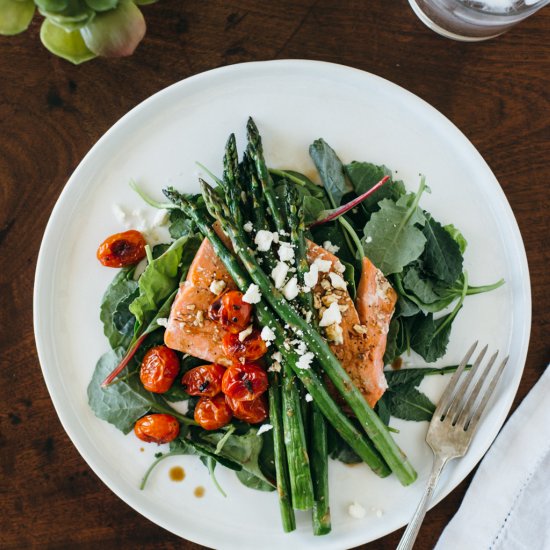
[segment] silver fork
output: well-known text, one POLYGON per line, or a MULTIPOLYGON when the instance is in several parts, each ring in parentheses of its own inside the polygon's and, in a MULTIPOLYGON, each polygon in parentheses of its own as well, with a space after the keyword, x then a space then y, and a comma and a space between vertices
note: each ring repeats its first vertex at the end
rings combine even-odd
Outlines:
POLYGON ((497 350, 484 367, 480 367, 487 350, 487 345, 482 349, 470 370, 462 378, 461 376, 477 345, 477 340, 470 348, 449 382, 437 406, 429 426, 426 441, 434 453, 434 460, 431 473, 423 496, 396 550, 408 550, 412 549, 441 473, 448 461, 454 458, 461 457, 466 453, 472 440, 480 418, 498 382, 509 357, 504 359, 482 393, 482 389, 498 354, 497 350), (470 392, 470 386, 479 371, 479 377, 470 392))

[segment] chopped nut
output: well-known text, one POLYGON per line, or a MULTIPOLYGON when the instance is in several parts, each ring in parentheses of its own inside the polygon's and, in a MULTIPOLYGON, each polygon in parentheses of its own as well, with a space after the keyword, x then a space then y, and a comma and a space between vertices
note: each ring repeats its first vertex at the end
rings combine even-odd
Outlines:
POLYGON ((201 327, 203 326, 204 318, 204 313, 202 310, 198 310, 196 314, 195 320, 193 323, 194 326, 198 326, 201 327))
POLYGON ((196 306, 194 304, 190 304, 186 306, 186 309, 190 311, 191 311, 195 310, 196 306))
POLYGON ((353 329, 359 334, 367 334, 367 327, 357 324, 353 326, 353 329))
POLYGON ((316 294, 314 294, 313 299, 313 304, 315 309, 320 309, 322 304, 321 305, 321 300, 319 296, 316 294))
POLYGON ((326 335, 328 339, 338 345, 343 344, 343 331, 341 325, 335 323, 326 327, 326 335))
POLYGON ((323 279, 320 284, 321 284, 321 286, 324 290, 328 290, 332 287, 327 279, 323 279))
POLYGON ((322 297, 321 301, 324 306, 328 307, 333 303, 337 303, 338 301, 338 296, 332 293, 328 294, 326 294, 322 297))

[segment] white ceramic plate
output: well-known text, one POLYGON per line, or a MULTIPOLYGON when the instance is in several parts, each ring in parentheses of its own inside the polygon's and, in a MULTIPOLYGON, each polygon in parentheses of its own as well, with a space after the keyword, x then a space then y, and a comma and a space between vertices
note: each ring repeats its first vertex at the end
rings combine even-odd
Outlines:
MULTIPOLYGON (((93 415, 87 404, 86 389, 98 357, 109 348, 98 317, 101 296, 115 272, 98 264, 94 251, 106 236, 122 229, 111 209, 115 202, 130 208, 145 208, 127 185, 132 177, 150 194, 161 198, 161 188, 169 183, 187 192, 197 188, 196 160, 220 174, 223 147, 229 133, 235 131, 242 147, 247 116, 253 115, 263 136, 269 165, 312 171, 307 146, 322 135, 345 161, 366 160, 392 167, 411 189, 416 189, 422 172, 433 192, 424 196, 421 204, 440 221, 457 225, 470 243, 464 261, 472 284, 487 284, 504 277, 507 284, 494 292, 468 298, 454 325, 448 353, 439 365, 456 363, 475 338, 511 355, 509 365, 467 457, 451 464, 444 474, 436 498, 442 499, 472 470, 494 439, 512 403, 524 366, 530 329, 530 287, 525 252, 515 218, 497 181, 480 155, 456 127, 429 105, 396 85, 370 74, 342 66, 310 61, 274 61, 231 66, 194 76, 159 92, 126 115, 100 139, 73 174, 54 209, 43 239, 36 273, 34 321, 38 351, 46 383, 63 426, 86 461, 111 490, 148 519, 185 538, 215 548, 263 548, 347 548, 376 539, 404 525, 414 510, 431 465, 430 451, 424 442, 427 423, 391 421, 401 432, 395 437, 419 472, 419 481, 405 489, 392 477, 380 480, 364 466, 348 467, 332 462, 330 476, 333 531, 329 536, 313 538, 308 514, 298 513, 298 531, 286 536, 281 530, 276 495, 252 491, 240 485, 232 473, 219 467, 219 481, 229 495, 224 499, 211 484, 205 469, 194 457, 174 457, 161 463, 144 492, 137 485, 158 448, 141 444, 132 434, 125 436, 93 415), (183 466, 187 475, 182 483, 170 482, 167 470, 176 463, 183 466), (347 512, 348 505, 357 500, 368 512, 362 520, 352 519, 347 512), (192 495, 199 484, 207 489, 202 500, 192 495)), ((443 378, 425 381, 422 389, 435 399, 442 393, 443 378)))

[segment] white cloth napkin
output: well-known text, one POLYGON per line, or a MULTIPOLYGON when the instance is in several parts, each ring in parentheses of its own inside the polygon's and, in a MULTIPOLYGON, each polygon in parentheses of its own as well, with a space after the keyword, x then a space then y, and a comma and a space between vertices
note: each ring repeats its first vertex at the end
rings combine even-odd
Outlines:
POLYGON ((550 368, 546 368, 541 378, 509 420, 484 458, 467 492, 459 510, 443 532, 434 550, 550 550, 550 368))

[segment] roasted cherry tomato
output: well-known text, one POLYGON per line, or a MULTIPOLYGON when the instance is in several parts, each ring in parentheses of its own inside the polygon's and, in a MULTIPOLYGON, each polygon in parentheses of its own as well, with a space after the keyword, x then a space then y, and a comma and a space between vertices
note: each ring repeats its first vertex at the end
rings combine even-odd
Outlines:
POLYGON ((177 354, 171 349, 163 345, 159 345, 148 350, 143 359, 140 370, 140 378, 143 385, 148 391, 156 393, 165 393, 172 385, 179 372, 180 366, 179 360, 177 354))
POLYGON ((211 364, 196 367, 185 373, 182 379, 182 384, 183 388, 189 395, 213 397, 221 391, 222 378, 225 372, 226 368, 218 364, 211 364))
POLYGON ((239 334, 231 333, 227 333, 223 336, 222 345, 225 356, 235 362, 243 360, 248 361, 256 361, 267 353, 267 347, 265 341, 263 341, 258 330, 254 329, 251 334, 247 336, 241 341, 239 334))
POLYGON ((251 401, 237 401, 226 396, 226 400, 232 411, 235 418, 253 424, 259 423, 265 420, 268 414, 268 402, 265 393, 251 401))
POLYGON ((111 267, 122 267, 135 264, 146 256, 145 248, 146 242, 143 236, 139 231, 134 230, 130 230, 125 232, 112 235, 105 240, 99 247, 97 251, 97 258, 104 266, 111 267))
POLYGON ((171 415, 167 414, 151 414, 143 417, 136 422, 134 428, 135 435, 141 440, 147 442, 154 442, 158 444, 167 443, 173 440, 178 436, 180 429, 177 419, 171 415))
POLYGON ((209 309, 208 314, 211 319, 220 323, 228 332, 238 333, 245 329, 250 324, 253 308, 251 304, 247 303, 242 300, 243 294, 238 291, 227 291, 212 303, 209 309))
POLYGON ((222 391, 230 398, 237 401, 252 401, 258 397, 268 389, 268 378, 266 373, 259 365, 252 363, 247 363, 243 364, 237 363, 227 369, 222 380, 222 391))
POLYGON ((231 409, 227 403, 223 394, 219 394, 211 398, 209 397, 201 397, 195 406, 194 415, 194 419, 200 426, 206 430, 213 430, 218 429, 228 424, 232 417, 232 413, 231 409))

